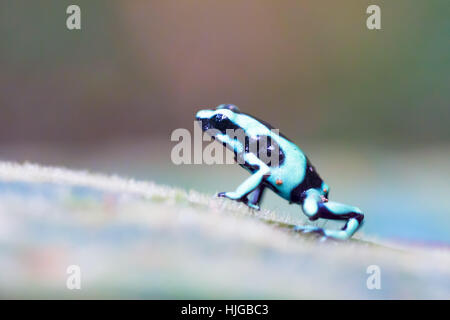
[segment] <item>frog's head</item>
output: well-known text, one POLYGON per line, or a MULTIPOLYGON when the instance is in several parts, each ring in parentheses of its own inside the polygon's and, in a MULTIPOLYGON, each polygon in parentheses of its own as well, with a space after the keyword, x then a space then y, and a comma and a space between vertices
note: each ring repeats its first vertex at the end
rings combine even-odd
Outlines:
POLYGON ((223 104, 218 106, 215 110, 211 110, 207 109, 198 111, 196 115, 196 120, 201 122, 201 126, 203 131, 214 129, 219 131, 225 134, 227 129, 238 129, 239 127, 236 123, 236 119, 239 115, 240 111, 235 105, 229 104, 223 104))

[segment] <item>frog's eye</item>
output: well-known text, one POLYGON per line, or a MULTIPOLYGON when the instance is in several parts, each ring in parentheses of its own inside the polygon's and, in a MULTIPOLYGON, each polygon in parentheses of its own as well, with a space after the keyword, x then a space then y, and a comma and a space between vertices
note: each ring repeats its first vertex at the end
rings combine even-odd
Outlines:
POLYGON ((226 115, 221 113, 217 113, 216 115, 211 118, 211 120, 216 123, 217 123, 228 120, 227 116, 226 115))
POLYGON ((229 128, 229 124, 230 122, 229 118, 225 115, 221 113, 218 113, 211 118, 211 123, 215 129, 217 129, 223 132, 225 132, 225 130, 229 128))
POLYGON ((239 108, 235 105, 231 104, 223 104, 219 105, 216 109, 217 110, 223 109, 227 109, 232 111, 236 113, 239 113, 240 112, 239 108))

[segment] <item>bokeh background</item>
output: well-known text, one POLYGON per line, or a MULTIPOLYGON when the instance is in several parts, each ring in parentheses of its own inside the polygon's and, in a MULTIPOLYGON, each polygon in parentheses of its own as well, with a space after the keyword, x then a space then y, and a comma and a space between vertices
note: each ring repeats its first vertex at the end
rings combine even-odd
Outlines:
MULTIPOLYGON (((363 232, 368 236, 420 243, 450 244, 450 40, 450 6, 447 0, 351 1, 162 1, 48 1, 0 0, 0 160, 27 161, 117 174, 208 193, 233 189, 248 175, 236 165, 174 165, 170 158, 172 131, 177 128, 193 129, 193 116, 198 109, 231 102, 248 112, 268 121, 297 143, 306 152, 321 175, 331 187, 330 197, 334 200, 357 205, 367 214, 363 232), (66 27, 66 8, 70 3, 81 6, 82 30, 69 32, 66 27), (366 28, 366 9, 370 3, 381 6, 382 31, 371 31, 366 28)), ((302 216, 300 209, 270 195, 263 205, 291 218, 294 223, 302 216)))

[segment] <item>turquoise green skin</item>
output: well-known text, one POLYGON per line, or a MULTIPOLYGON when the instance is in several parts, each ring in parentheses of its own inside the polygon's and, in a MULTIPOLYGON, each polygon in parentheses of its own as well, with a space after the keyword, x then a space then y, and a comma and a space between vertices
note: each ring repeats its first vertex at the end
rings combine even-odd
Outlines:
POLYGON ((330 238, 342 240, 350 238, 362 224, 364 216, 360 209, 356 207, 335 202, 328 200, 329 187, 319 176, 301 149, 291 141, 275 130, 268 124, 245 113, 241 113, 235 105, 220 105, 214 110, 202 110, 197 113, 196 118, 204 130, 235 153, 235 157, 240 160, 239 164, 252 174, 232 192, 220 192, 218 196, 243 202, 250 207, 258 210, 265 189, 269 188, 291 203, 297 203, 301 205, 304 213, 312 220, 322 218, 336 220, 346 220, 345 226, 340 230, 331 230, 310 226, 298 226, 295 230, 303 232, 313 232, 322 235, 323 239, 330 238), (254 149, 249 148, 249 141, 260 143, 262 137, 269 140, 270 144, 264 144, 264 148, 254 149), (242 130, 248 140, 237 140, 233 134, 237 130, 242 130), (262 156, 264 152, 268 154, 275 154, 278 161, 268 162, 262 156))

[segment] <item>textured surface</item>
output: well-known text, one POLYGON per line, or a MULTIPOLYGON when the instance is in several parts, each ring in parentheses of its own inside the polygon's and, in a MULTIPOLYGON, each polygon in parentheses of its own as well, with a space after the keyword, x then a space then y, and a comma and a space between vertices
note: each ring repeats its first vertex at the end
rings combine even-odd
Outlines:
POLYGON ((275 211, 250 212, 247 208, 226 200, 211 198, 193 191, 189 192, 126 179, 26 164, 0 163, 0 297, 7 298, 236 298, 450 298, 450 253, 448 248, 404 247, 394 249, 394 245, 380 246, 360 239, 342 243, 330 242, 320 243, 315 238, 294 233, 275 211), (67 290, 66 285, 68 265, 79 265, 81 269, 81 290, 67 290), (366 270, 369 265, 378 265, 381 270, 381 290, 368 290, 366 286, 367 275, 366 270))

